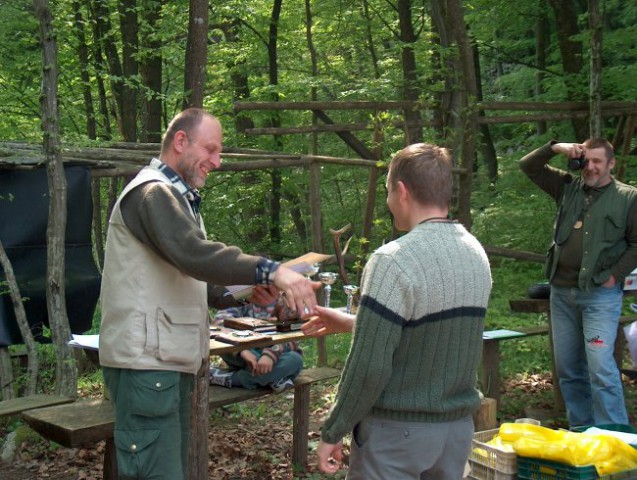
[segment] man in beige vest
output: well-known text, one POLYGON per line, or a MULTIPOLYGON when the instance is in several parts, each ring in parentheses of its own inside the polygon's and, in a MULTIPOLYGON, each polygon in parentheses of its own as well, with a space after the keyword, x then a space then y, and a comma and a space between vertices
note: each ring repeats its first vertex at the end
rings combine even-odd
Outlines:
POLYGON ((115 407, 115 440, 120 478, 181 480, 188 476, 190 408, 195 376, 202 365, 209 363, 209 339, 208 306, 225 307, 232 305, 221 285, 274 285, 284 292, 291 307, 308 315, 313 313, 316 302, 314 291, 320 284, 265 258, 244 254, 240 249, 208 240, 199 213, 199 188, 204 186, 207 174, 221 165, 222 136, 221 125, 216 118, 200 109, 188 109, 176 116, 169 125, 163 139, 160 158, 152 160, 125 188, 114 207, 109 223, 101 297, 100 361, 103 368, 105 382, 115 407))

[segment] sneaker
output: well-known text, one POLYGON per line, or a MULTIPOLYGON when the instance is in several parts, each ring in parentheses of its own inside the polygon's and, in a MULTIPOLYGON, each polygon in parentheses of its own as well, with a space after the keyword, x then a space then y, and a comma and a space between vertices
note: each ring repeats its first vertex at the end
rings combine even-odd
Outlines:
POLYGON ((211 367, 209 372, 210 382, 211 385, 219 385, 228 388, 232 388, 232 379, 234 372, 227 370, 215 367, 211 367))
POLYGON ((268 385, 274 392, 278 393, 283 392, 283 391, 294 387, 294 383, 292 379, 288 378, 282 378, 268 385))

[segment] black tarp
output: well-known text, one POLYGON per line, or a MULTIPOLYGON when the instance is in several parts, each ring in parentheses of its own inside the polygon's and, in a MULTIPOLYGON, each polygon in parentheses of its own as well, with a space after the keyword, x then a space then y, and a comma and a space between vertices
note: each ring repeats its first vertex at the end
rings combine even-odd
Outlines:
MULTIPOLYGON (((46 268, 47 251, 46 238, 49 204, 48 184, 46 170, 42 169, 0 171, 0 238, 11 262, 23 299, 28 321, 37 340, 47 342, 42 336, 42 328, 49 325, 46 301, 46 268)), ((82 166, 69 166, 65 168, 67 184, 67 200, 68 212, 65 243, 65 277, 66 303, 71 331, 75 333, 83 333, 91 328, 93 316, 99 295, 101 277, 92 257, 91 230, 92 210, 90 169, 82 166)), ((0 347, 24 343, 16 322, 12 303, 6 284, 0 286, 0 347)), ((5 280, 4 273, 0 267, 0 282, 5 280)))

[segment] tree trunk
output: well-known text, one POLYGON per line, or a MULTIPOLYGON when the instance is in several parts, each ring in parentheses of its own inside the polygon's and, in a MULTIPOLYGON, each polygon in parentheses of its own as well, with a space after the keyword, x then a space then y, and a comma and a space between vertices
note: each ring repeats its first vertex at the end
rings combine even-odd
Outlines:
MULTIPOLYGON (((488 177, 491 182, 496 182, 498 177, 498 161, 495 148, 488 124, 480 124, 480 128, 481 138, 480 147, 485 165, 487 166, 488 173, 488 177)), ((478 95, 478 101, 483 101, 483 94, 480 69, 480 58, 478 46, 474 43, 473 48, 473 55, 475 70, 476 84, 478 95)), ((478 114, 481 118, 485 116, 484 110, 480 110, 478 114)))
MULTIPOLYGON (((366 44, 370 54, 370 59, 371 61, 375 79, 380 79, 381 75, 378 63, 378 57, 373 39, 371 17, 369 11, 369 4, 368 0, 362 0, 363 14, 365 21, 366 44)), ((309 3, 309 0, 305 1, 309 3)))
MULTIPOLYGON (((578 15, 576 0, 549 0, 555 14, 558 42, 561 54, 567 98, 572 101, 584 101, 586 97, 586 90, 577 77, 582 73, 583 61, 583 49, 581 41, 572 38, 580 33, 577 23, 578 15)), ((575 136, 577 141, 582 141, 588 138, 588 123, 585 119, 574 118, 572 122, 575 136)))
MULTIPOLYGON (((403 91, 404 99, 411 101, 417 101, 419 97, 418 79, 416 61, 414 46, 418 39, 413 27, 412 18, 412 9, 411 0, 398 0, 397 6, 398 10, 400 33, 402 67, 404 87, 403 91)), ((405 143, 410 144, 422 142, 422 129, 420 126, 420 112, 417 110, 408 110, 404 112, 405 116, 406 126, 405 130, 406 136, 405 143)))
POLYGON ((86 112, 86 131, 89 139, 96 139, 96 125, 91 88, 90 87, 90 79, 88 71, 88 51, 87 44, 84 32, 85 22, 82 15, 80 2, 74 1, 72 6, 75 17, 75 31, 78 42, 78 56, 80 67, 80 75, 85 108, 86 112))
MULTIPOLYGON (((8 286, 17 323, 24 342, 27 353, 27 380, 25 392, 26 395, 32 395, 36 393, 37 381, 39 374, 39 364, 38 355, 34 338, 29 325, 21 294, 14 273, 12 266, 0 239, 0 265, 2 266, 5 276, 5 280, 8 286)), ((3 399, 8 399, 4 395, 3 399)))
MULTIPOLYGON (((253 220, 248 223, 247 239, 249 244, 256 245, 261 245, 264 239, 268 237, 267 224, 267 211, 263 202, 251 203, 248 207, 247 217, 253 220)), ((243 101, 250 98, 249 80, 244 67, 245 61, 233 57, 227 65, 233 89, 233 102, 243 101)), ((221 23, 219 27, 224 33, 225 41, 231 44, 239 42, 239 22, 234 18, 221 23)), ((234 114, 235 131, 240 132, 254 128, 254 122, 250 116, 242 113, 234 114)), ((242 185, 248 188, 261 183, 263 177, 257 172, 247 172, 240 179, 242 185)))
POLYGON ((590 118, 589 137, 600 137, 602 133, 601 91, 602 57, 602 46, 603 22, 601 17, 599 0, 589 0, 589 27, 591 31, 590 80, 590 87, 589 91, 590 101, 590 118))
POLYGON ((459 0, 446 0, 438 2, 432 2, 432 17, 440 34, 442 47, 449 49, 448 58, 449 62, 447 72, 452 98, 450 102, 450 117, 445 123, 445 127, 454 135, 450 139, 456 156, 455 161, 461 164, 466 173, 460 176, 458 184, 458 219, 470 230, 471 222, 470 204, 473 166, 475 159, 475 147, 477 127, 477 113, 474 107, 477 96, 477 90, 473 55, 465 25, 462 9, 459 0))
POLYGON ((110 11, 108 5, 107 0, 94 0, 94 10, 95 26, 100 45, 102 50, 105 54, 108 66, 108 70, 110 74, 111 88, 116 105, 116 109, 112 110, 118 124, 118 128, 123 137, 122 115, 123 109, 123 74, 122 67, 115 42, 112 37, 112 25, 110 21, 110 11))
POLYGON ((96 78, 99 100, 99 106, 100 116, 103 126, 103 132, 100 136, 105 140, 110 140, 112 137, 112 133, 106 97, 106 91, 103 78, 103 74, 109 70, 105 66, 99 25, 97 21, 97 15, 96 6, 94 1, 88 2, 90 22, 92 29, 93 42, 92 43, 93 61, 94 67, 97 73, 96 78))
POLYGON ((42 49, 42 91, 41 95, 42 123, 44 134, 44 147, 49 185, 49 218, 47 230, 47 302, 49 321, 53 341, 57 348, 56 377, 56 394, 72 397, 76 397, 77 371, 75 358, 68 344, 71 336, 65 300, 65 235, 67 215, 66 204, 66 180, 60 150, 59 115, 57 104, 57 49, 52 16, 47 0, 33 0, 33 4, 40 27, 40 38, 42 49))
POLYGON ((122 132, 124 141, 129 142, 133 142, 137 141, 137 126, 136 122, 137 114, 137 86, 138 65, 136 57, 138 50, 138 22, 137 15, 136 0, 119 0, 118 6, 120 21, 120 27, 122 38, 123 79, 121 116, 122 120, 122 132))
POLYGON ((208 24, 209 20, 208 7, 208 0, 190 0, 189 5, 189 20, 184 75, 184 95, 183 108, 196 107, 200 108, 203 107, 204 90, 206 81, 206 69, 208 34, 208 24))
MULTIPOLYGON (((544 92, 543 81, 544 81, 546 65, 546 54, 547 48, 550 43, 550 29, 548 19, 546 13, 546 0, 539 0, 539 14, 537 18, 535 27, 536 49, 536 65, 537 69, 535 81, 535 95, 537 99, 541 98, 544 92)), ((536 123, 536 135, 543 135, 547 130, 547 121, 540 121, 536 123)))
POLYGON ((140 59, 140 73, 143 90, 141 105, 141 126, 140 141, 144 143, 160 143, 162 126, 162 102, 161 98, 162 88, 162 43, 158 33, 163 0, 142 0, 142 15, 140 59))
MULTIPOLYGON (((270 22, 268 41, 268 61, 269 81, 270 85, 274 86, 273 101, 279 101, 279 95, 275 88, 278 86, 278 56, 277 51, 278 27, 282 4, 282 0, 274 0, 270 22)), ((282 176, 279 168, 271 171, 271 213, 270 236, 273 243, 278 245, 281 240, 281 218, 282 176)), ((279 112, 273 112, 271 119, 271 127, 278 127, 281 125, 279 112)), ((279 136, 274 136, 275 148, 278 151, 282 150, 281 140, 279 136)))

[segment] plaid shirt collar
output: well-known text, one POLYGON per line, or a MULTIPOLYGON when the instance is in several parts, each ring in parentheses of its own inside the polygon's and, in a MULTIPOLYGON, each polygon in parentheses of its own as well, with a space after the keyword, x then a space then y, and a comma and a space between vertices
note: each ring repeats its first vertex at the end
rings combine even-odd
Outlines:
POLYGON ((172 168, 165 164, 160 160, 156 158, 153 158, 149 166, 163 173, 169 180, 174 187, 178 190, 181 195, 187 199, 197 217, 199 214, 199 209, 201 201, 201 197, 198 190, 189 186, 172 168))

